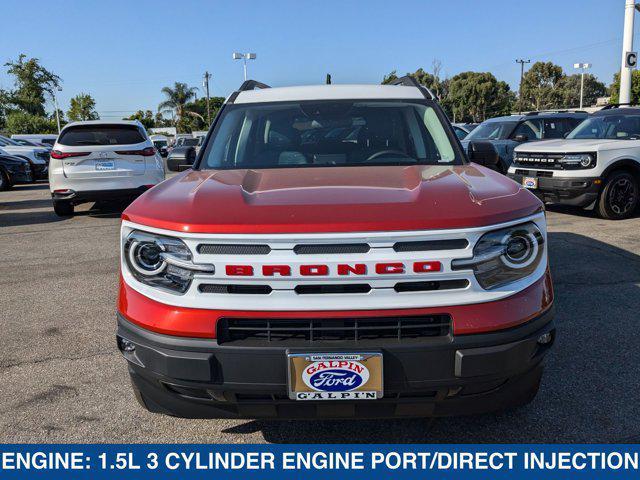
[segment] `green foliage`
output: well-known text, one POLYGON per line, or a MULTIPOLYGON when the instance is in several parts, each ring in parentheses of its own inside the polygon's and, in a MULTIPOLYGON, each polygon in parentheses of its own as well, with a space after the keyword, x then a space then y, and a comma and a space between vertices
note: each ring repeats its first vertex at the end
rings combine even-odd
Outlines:
POLYGON ((167 98, 159 104, 158 109, 161 113, 170 112, 173 114, 174 122, 178 132, 190 132, 191 130, 189 117, 190 113, 187 108, 187 104, 195 98, 197 89, 194 87, 190 87, 185 83, 179 82, 175 82, 173 88, 169 87, 164 87, 161 91, 167 98))
MULTIPOLYGON (((640 70, 632 70, 631 92, 631 96, 630 100, 631 104, 636 105, 640 103, 640 70)), ((620 78, 620 74, 619 72, 614 75, 613 83, 609 86, 609 93, 611 97, 611 103, 619 103, 620 78)))
POLYGON ((55 119, 48 118, 38 115, 34 115, 26 112, 14 111, 7 115, 5 129, 10 134, 25 134, 48 133, 57 133, 57 127, 55 119))
POLYGON ((521 110, 541 110, 557 108, 562 104, 563 94, 559 84, 564 75, 563 71, 561 67, 550 62, 537 62, 524 74, 521 87, 521 97, 518 107, 521 110))
POLYGON ((20 54, 16 61, 11 61, 6 63, 7 73, 13 76, 15 80, 15 89, 9 93, 9 102, 18 109, 30 114, 45 117, 45 93, 52 94, 54 88, 59 86, 61 79, 57 76, 42 66, 37 58, 30 58, 29 60, 25 54, 20 54))
POLYGON ((451 113, 456 122, 480 122, 488 118, 510 113, 515 100, 515 96, 506 82, 497 80, 494 75, 488 72, 463 72, 451 78, 448 84, 448 95, 443 99, 443 103, 451 113))
MULTIPOLYGON (((561 78, 557 85, 561 93, 561 99, 560 104, 556 107, 578 107, 580 104, 580 94, 581 74, 573 74, 561 78)), ((583 106, 587 107, 595 104, 598 97, 602 97, 606 95, 607 91, 605 84, 597 80, 595 76, 591 74, 584 74, 583 106)))
POLYGON ((99 119, 99 115, 95 110, 95 101, 91 95, 83 93, 81 93, 70 99, 70 107, 67 113, 68 118, 70 121, 93 120, 99 119))
POLYGON ((142 110, 138 110, 136 113, 124 119, 127 120, 137 120, 141 122, 145 129, 154 128, 156 125, 156 118, 151 110, 147 110, 143 112, 142 110))

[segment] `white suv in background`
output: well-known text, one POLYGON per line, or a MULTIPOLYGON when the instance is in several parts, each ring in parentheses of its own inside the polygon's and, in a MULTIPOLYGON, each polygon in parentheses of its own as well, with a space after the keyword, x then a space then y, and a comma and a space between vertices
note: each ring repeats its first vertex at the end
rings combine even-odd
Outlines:
POLYGON ((566 139, 562 139, 527 143, 516 148, 513 162, 508 171, 508 176, 533 192, 546 203, 556 203, 594 209, 603 218, 618 220, 632 216, 640 203, 640 108, 621 108, 610 106, 590 116, 574 129, 566 139))
POLYGON ((53 148, 49 168, 49 178, 54 210, 60 216, 67 216, 73 214, 74 206, 84 202, 107 201, 116 201, 135 198, 143 192, 164 180, 164 168, 162 160, 141 123, 137 121, 86 121, 70 123, 63 128, 53 148))

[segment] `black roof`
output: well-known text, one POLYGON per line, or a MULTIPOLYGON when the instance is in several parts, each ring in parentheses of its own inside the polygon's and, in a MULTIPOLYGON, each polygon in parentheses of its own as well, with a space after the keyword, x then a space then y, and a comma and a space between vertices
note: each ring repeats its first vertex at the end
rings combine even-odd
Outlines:
POLYGON ((640 107, 619 107, 615 106, 610 108, 606 108, 593 113, 593 116, 622 115, 640 115, 640 107))

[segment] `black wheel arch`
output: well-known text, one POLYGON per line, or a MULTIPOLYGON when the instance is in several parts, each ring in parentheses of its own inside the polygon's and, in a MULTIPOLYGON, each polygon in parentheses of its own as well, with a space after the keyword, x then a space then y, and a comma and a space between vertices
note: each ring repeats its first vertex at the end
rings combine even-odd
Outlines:
POLYGON ((635 178, 637 183, 640 185, 640 162, 632 159, 622 159, 616 161, 605 169, 601 176, 604 180, 612 173, 616 171, 626 171, 631 173, 635 178))

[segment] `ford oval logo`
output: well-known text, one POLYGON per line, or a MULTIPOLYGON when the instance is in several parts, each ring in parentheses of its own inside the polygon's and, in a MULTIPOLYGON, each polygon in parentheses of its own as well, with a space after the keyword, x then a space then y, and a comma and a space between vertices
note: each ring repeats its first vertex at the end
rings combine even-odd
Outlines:
POLYGON ((359 362, 353 361, 344 361, 323 361, 315 362, 307 366, 302 376, 304 382, 307 386, 316 391, 335 392, 339 392, 352 391, 365 384, 369 378, 369 372, 367 368, 359 362))

